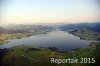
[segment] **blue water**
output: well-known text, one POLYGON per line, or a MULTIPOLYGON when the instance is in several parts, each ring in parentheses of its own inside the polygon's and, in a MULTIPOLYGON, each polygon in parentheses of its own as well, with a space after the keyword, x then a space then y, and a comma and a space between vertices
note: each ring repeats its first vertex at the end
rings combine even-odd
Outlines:
POLYGON ((10 48, 16 46, 25 45, 39 47, 55 47, 59 49, 60 51, 71 50, 77 48, 87 47, 88 46, 90 42, 85 40, 80 40, 80 38, 68 33, 69 32, 59 31, 61 30, 58 30, 50 32, 46 34, 43 34, 35 35, 25 38, 19 39, 9 40, 9 42, 5 44, 1 45, 0 44, 0 48, 10 48))

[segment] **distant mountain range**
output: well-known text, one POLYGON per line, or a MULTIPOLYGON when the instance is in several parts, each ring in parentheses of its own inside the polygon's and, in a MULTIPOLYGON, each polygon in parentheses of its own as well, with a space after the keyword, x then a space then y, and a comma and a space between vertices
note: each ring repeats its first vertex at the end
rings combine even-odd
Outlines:
POLYGON ((26 25, 20 24, 22 25, 16 25, 7 27, 7 29, 18 30, 30 30, 39 29, 43 30, 41 29, 51 29, 53 27, 41 25, 26 25))
POLYGON ((69 24, 61 26, 58 28, 64 31, 66 31, 70 29, 77 29, 78 27, 78 29, 82 28, 86 28, 85 29, 97 32, 100 32, 100 23, 81 23, 77 24, 69 24))
POLYGON ((4 28, 0 27, 0 33, 30 33, 34 31, 49 31, 55 29, 53 28, 48 26, 36 25, 14 25, 4 28))
MULTIPOLYGON (((36 30, 47 31, 50 30, 55 29, 55 27, 52 27, 48 25, 49 26, 45 25, 46 26, 42 25, 12 25, 10 26, 5 28, 1 27, 0 28, 0 33, 22 33, 33 32, 31 31, 36 30)), ((85 29, 97 32, 100 32, 100 23, 81 23, 77 24, 64 24, 66 25, 62 24, 62 26, 60 25, 56 27, 60 29, 62 30, 65 31, 72 29, 71 30, 75 29, 79 28, 77 29, 85 28, 85 29)))
POLYGON ((5 29, 0 27, 0 34, 8 34, 13 33, 11 34, 16 33, 27 33, 27 31, 23 30, 17 30, 5 29))

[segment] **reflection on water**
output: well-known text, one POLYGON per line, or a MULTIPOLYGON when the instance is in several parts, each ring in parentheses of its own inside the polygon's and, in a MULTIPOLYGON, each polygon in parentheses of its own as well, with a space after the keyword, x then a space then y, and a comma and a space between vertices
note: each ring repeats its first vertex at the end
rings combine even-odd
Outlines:
POLYGON ((58 31, 54 31, 47 33, 49 34, 44 34, 36 35, 26 38, 11 40, 10 41, 10 42, 6 44, 1 45, 0 48, 8 48, 16 46, 25 45, 29 45, 30 46, 31 45, 37 47, 55 47, 59 49, 60 50, 69 50, 77 48, 85 47, 89 45, 89 41, 84 40, 80 40, 80 38, 66 32, 57 30, 58 31))

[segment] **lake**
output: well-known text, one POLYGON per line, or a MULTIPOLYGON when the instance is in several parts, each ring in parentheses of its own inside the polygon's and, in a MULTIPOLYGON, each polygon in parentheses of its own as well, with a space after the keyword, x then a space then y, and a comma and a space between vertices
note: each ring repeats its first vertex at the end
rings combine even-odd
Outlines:
POLYGON ((20 39, 8 40, 9 42, 5 44, 1 45, 0 44, 0 48, 9 48, 22 45, 25 45, 37 47, 47 47, 45 48, 50 47, 55 47, 59 49, 59 51, 71 50, 77 48, 87 47, 88 46, 90 42, 86 40, 82 40, 78 37, 68 33, 69 32, 59 31, 61 30, 57 30, 55 31, 50 32, 46 34, 44 34, 34 35, 29 37, 20 39))

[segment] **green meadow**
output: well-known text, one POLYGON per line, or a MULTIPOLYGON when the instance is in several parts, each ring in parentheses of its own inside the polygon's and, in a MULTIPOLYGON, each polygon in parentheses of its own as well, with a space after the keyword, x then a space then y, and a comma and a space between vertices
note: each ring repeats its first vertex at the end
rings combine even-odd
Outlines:
POLYGON ((65 52, 53 51, 49 49, 45 48, 36 48, 33 46, 26 46, 22 45, 24 46, 19 46, 8 49, 9 50, 6 54, 2 59, 2 65, 5 66, 41 66, 39 65, 44 66, 67 66, 65 65, 71 66, 75 66, 79 65, 80 66, 85 66, 83 65, 87 66, 91 66, 97 64, 100 59, 100 51, 97 50, 100 50, 100 43, 98 42, 94 44, 96 45, 94 46, 92 46, 92 45, 86 48, 81 48, 77 50, 68 52, 65 52), (76 63, 71 64, 67 63, 63 64, 57 64, 51 63, 51 58, 56 58, 60 59, 67 58, 65 59, 70 58, 79 58, 77 59, 84 58, 95 58, 96 60, 95 59, 96 63, 95 64, 83 63, 78 63, 82 60, 78 61, 77 65, 76 63))

